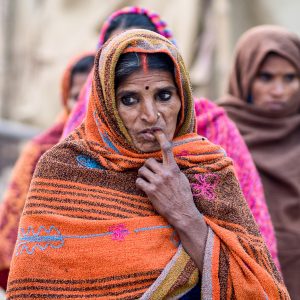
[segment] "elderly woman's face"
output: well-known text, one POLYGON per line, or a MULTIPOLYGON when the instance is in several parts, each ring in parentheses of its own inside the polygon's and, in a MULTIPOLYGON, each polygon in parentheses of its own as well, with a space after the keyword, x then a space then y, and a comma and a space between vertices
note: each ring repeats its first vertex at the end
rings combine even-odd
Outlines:
POLYGON ((169 142, 173 139, 176 128, 178 115, 181 107, 181 103, 177 88, 170 72, 159 70, 149 70, 145 73, 142 69, 129 75, 117 88, 116 93, 117 106, 119 114, 132 139, 134 146, 141 151, 146 152, 158 151, 160 147, 153 133, 155 131, 160 130, 164 132, 169 142))
POLYGON ((271 110, 279 110, 283 108, 300 89, 299 75, 295 67, 287 60, 282 57, 275 54, 267 56, 267 57, 261 66, 252 84, 252 96, 254 105, 271 110))

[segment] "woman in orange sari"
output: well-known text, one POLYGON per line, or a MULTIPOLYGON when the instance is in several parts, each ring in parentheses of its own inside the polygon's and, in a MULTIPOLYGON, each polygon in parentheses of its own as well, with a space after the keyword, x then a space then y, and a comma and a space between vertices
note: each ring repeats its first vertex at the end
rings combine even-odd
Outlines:
POLYGON ((221 147, 196 134, 194 106, 189 79, 182 59, 176 47, 161 35, 147 30, 129 30, 113 38, 100 49, 96 57, 91 95, 89 100, 86 120, 66 139, 46 153, 39 162, 32 182, 28 198, 21 220, 18 238, 11 267, 7 295, 8 299, 64 298, 125 299, 184 299, 188 297, 208 299, 289 299, 288 294, 241 191, 231 161, 221 147))
POLYGON ((40 157, 60 140, 67 118, 78 97, 80 90, 84 83, 93 65, 94 59, 94 53, 85 53, 72 59, 65 71, 62 78, 61 97, 63 109, 56 121, 52 126, 43 133, 32 139, 23 149, 14 167, 10 183, 6 192, 0 206, 0 286, 5 290, 10 263, 17 236, 18 225, 25 202, 33 174, 37 163, 40 157))

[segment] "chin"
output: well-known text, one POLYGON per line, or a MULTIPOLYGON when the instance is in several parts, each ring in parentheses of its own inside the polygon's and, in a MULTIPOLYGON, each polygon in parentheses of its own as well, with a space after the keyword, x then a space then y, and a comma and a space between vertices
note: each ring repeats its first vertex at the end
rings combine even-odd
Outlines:
POLYGON ((278 103, 274 104, 276 103, 272 104, 274 103, 268 105, 268 109, 272 111, 276 111, 284 109, 285 105, 280 103, 278 103))

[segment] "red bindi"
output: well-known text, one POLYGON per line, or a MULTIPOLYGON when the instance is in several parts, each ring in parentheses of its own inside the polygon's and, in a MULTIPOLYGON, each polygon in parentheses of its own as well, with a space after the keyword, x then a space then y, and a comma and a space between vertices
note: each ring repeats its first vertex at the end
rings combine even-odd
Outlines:
POLYGON ((143 70, 145 73, 148 73, 148 69, 147 58, 146 54, 142 53, 141 56, 141 62, 143 70))

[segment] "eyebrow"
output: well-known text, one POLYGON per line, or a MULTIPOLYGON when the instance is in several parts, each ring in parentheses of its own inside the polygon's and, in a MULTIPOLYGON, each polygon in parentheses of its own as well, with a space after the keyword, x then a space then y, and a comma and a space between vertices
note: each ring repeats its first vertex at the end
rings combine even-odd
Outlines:
POLYGON ((123 89, 125 90, 121 90, 121 91, 116 93, 116 96, 117 98, 125 96, 133 96, 137 94, 137 92, 135 91, 129 90, 123 89))
MULTIPOLYGON (((277 72, 273 72, 268 70, 261 70, 257 73, 258 75, 265 74, 272 75, 276 73, 277 72)), ((300 72, 295 71, 291 71, 284 74, 285 75, 297 75, 298 77, 299 73, 300 72)))
MULTIPOLYGON (((120 91, 116 93, 116 97, 118 98, 124 96, 132 96, 138 94, 138 92, 136 91, 124 88, 123 90, 122 87, 120 91)), ((177 91, 177 87, 173 85, 168 85, 164 86, 159 86, 155 88, 156 93, 157 91, 166 90, 177 91)))
POLYGON ((173 85, 169 85, 167 86, 157 87, 156 90, 177 90, 177 87, 173 85))

